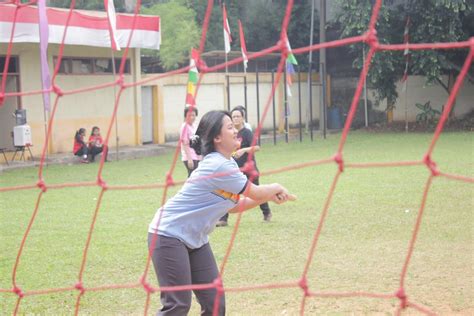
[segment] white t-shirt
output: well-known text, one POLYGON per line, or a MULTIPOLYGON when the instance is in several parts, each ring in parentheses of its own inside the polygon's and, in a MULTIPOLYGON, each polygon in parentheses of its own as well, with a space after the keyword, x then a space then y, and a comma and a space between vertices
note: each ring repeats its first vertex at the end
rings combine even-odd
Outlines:
POLYGON ((244 125, 244 127, 250 130, 251 131, 253 131, 251 125, 247 122, 245 122, 244 125))

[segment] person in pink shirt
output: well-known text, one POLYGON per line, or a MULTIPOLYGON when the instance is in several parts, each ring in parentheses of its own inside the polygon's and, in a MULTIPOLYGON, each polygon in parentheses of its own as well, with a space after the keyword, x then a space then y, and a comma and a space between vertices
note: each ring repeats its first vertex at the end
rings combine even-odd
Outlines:
POLYGON ((191 139, 194 137, 196 129, 195 128, 194 123, 198 114, 198 110, 194 106, 191 112, 191 107, 186 106, 184 110, 184 116, 185 120, 182 125, 180 133, 181 155, 182 160, 187 170, 189 177, 194 170, 198 167, 199 161, 203 159, 201 156, 196 154, 195 150, 190 146, 191 139))

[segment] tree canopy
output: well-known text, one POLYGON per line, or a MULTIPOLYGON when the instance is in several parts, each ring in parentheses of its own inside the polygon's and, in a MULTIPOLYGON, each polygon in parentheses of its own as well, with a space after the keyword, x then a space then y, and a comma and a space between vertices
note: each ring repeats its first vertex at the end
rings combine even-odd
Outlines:
MULTIPOLYGON (((382 43, 403 43, 403 37, 406 20, 410 17, 409 32, 410 43, 437 42, 451 42, 467 40, 474 32, 472 4, 467 0, 407 0, 403 2, 402 1, 384 1, 376 27, 378 39, 382 43)), ((459 72, 467 54, 467 50, 421 50, 410 52, 409 74, 426 76, 428 85, 437 81, 449 92, 449 84, 443 82, 441 76, 447 74, 451 76, 459 72)), ((402 78, 405 67, 405 59, 402 52, 381 51, 376 53, 373 59, 367 80, 368 84, 376 90, 376 96, 379 101, 386 99, 389 107, 394 103, 398 96, 396 90, 396 82, 402 78)), ((347 37, 361 34, 366 31, 370 18, 373 0, 338 0, 340 8, 337 17, 342 37, 347 37)), ((353 66, 362 69, 361 44, 351 46, 354 59, 353 66)))
MULTIPOLYGON (((216 1, 212 12, 206 39, 206 51, 217 50, 224 50, 221 3, 226 3, 230 27, 233 39, 232 50, 240 50, 240 42, 238 28, 238 18, 242 21, 246 38, 247 50, 252 51, 258 51, 276 44, 280 35, 281 25, 287 3, 285 0, 241 0, 237 1, 224 0, 216 1)), ((144 55, 159 57, 161 66, 166 70, 174 69, 186 63, 189 56, 190 48, 198 46, 208 1, 184 0, 142 0, 140 14, 160 15, 162 23, 162 32, 163 42, 159 51, 143 50, 144 55)), ((290 24, 288 30, 288 37, 293 48, 309 45, 311 6, 311 1, 295 1, 290 24)), ((96 10, 104 10, 103 0, 76 0, 75 9, 96 10)), ((117 12, 133 12, 134 5, 128 0, 115 0, 114 4, 117 12)), ((72 0, 49 0, 47 5, 57 7, 68 8, 72 0)), ((315 13, 315 23, 314 42, 317 43, 319 26, 317 13, 315 13)), ((306 68, 307 62, 306 58, 299 58, 299 65, 306 68)))
POLYGON ((151 50, 144 50, 142 54, 158 56, 160 59, 160 63, 163 68, 168 70, 177 68, 181 65, 186 63, 188 59, 190 49, 198 45, 200 33, 200 28, 196 22, 196 12, 185 5, 185 1, 173 1, 156 4, 148 8, 143 8, 141 13, 160 16, 162 29, 162 37, 165 38, 164 42, 161 46, 159 51, 151 50))

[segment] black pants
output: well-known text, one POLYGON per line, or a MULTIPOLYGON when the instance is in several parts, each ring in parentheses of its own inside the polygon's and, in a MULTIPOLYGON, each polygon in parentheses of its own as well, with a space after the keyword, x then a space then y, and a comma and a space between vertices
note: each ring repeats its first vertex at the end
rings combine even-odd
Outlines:
POLYGON ((104 146, 100 147, 95 146, 91 146, 89 150, 90 157, 89 157, 91 162, 94 162, 95 160, 95 156, 103 152, 103 153, 105 156, 105 160, 107 160, 107 150, 104 146))
POLYGON ((193 160, 193 167, 191 170, 188 166, 187 161, 183 161, 184 164, 186 168, 188 173, 188 178, 191 174, 193 170, 194 171, 198 166, 199 162, 199 160, 193 160))
POLYGON ((81 147, 78 151, 74 153, 77 157, 78 156, 82 157, 84 155, 88 156, 88 147, 84 145, 84 146, 81 147))
MULTIPOLYGON (((260 209, 261 209, 264 216, 269 214, 271 211, 268 202, 264 202, 266 203, 260 204, 260 209)), ((228 219, 229 214, 227 213, 219 220, 223 221, 227 221, 228 219)), ((259 177, 255 177, 253 180, 253 184, 258 185, 259 185, 259 177)), ((248 174, 247 177, 248 179, 248 174)))
MULTIPOLYGON (((196 284, 208 284, 213 282, 218 276, 218 270, 216 262, 209 243, 197 249, 189 249, 184 243, 177 239, 148 233, 148 244, 151 248, 153 238, 157 238, 155 244, 152 254, 152 261, 161 287, 166 286, 170 286, 196 284)), ((162 316, 169 316, 174 315, 178 316, 187 315, 190 309, 192 300, 192 294, 189 289, 188 291, 173 291, 161 292, 161 302, 163 306, 161 310, 156 314, 162 316)), ((215 298, 217 291, 213 287, 212 289, 198 290, 193 291, 201 307, 201 315, 212 315, 215 298)), ((219 304, 219 315, 225 315, 225 298, 222 294, 219 304)))

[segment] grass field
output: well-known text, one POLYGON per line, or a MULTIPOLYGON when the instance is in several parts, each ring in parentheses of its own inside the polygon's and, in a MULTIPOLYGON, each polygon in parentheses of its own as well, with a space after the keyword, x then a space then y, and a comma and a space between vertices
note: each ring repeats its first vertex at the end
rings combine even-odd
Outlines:
MULTIPOLYGON (((425 166, 389 168, 346 169, 339 180, 308 276, 311 291, 360 291, 392 293, 399 288, 399 278, 429 172, 425 166)), ((337 169, 337 164, 328 164, 262 177, 261 183, 280 182, 298 196, 298 201, 279 206, 272 204, 273 222, 265 224, 260 210, 255 209, 243 214, 241 225, 224 276, 225 287, 234 287, 296 280, 301 276, 328 191, 337 169)), ((429 193, 421 228, 406 279, 406 289, 409 300, 422 304, 438 313, 470 315, 474 314, 474 251, 473 234, 474 186, 468 183, 435 177, 429 193)), ((99 191, 97 187, 50 189, 44 196, 18 267, 17 282, 24 291, 73 286, 77 281, 83 250, 99 191)), ((84 275, 84 287, 136 282, 144 271, 147 249, 147 227, 160 203, 163 193, 161 189, 106 192, 94 231, 84 275)), ((377 134, 357 132, 350 134, 344 152, 345 162, 383 162, 422 159, 431 138, 431 134, 377 134)), ((32 213, 38 194, 37 189, 0 193, 0 289, 10 289, 12 270, 20 243, 32 213)), ((226 293, 228 315, 298 315, 302 291, 298 288, 226 293)), ((313 143, 265 144, 256 157, 261 172, 291 164, 330 157, 336 151, 340 135, 330 135, 326 141, 316 138, 313 143)), ((163 182, 172 158, 171 154, 152 158, 107 163, 103 177, 109 184, 141 184, 163 182)), ((442 171, 474 177, 474 133, 447 133, 442 135, 432 157, 442 171)), ((81 314, 143 314, 146 293, 141 289, 86 292, 81 303, 81 314)), ((309 298, 306 305, 306 314, 392 314, 398 304, 398 300, 355 298, 309 298)), ((38 296, 26 296, 20 305, 20 313, 32 315, 68 314, 73 313, 77 290, 38 296)), ((94 180, 98 164, 66 166, 50 166, 45 169, 46 184, 94 180)), ((38 169, 25 169, 0 173, 1 187, 35 183, 38 169)), ((222 260, 232 232, 236 217, 231 215, 229 227, 216 229, 211 236, 211 243, 218 261, 222 260)), ((10 293, 0 293, 0 315, 12 314, 17 297, 10 293)), ((155 293, 152 297, 151 315, 159 308, 159 294, 155 293)), ((186 176, 181 162, 175 171, 175 179, 182 179, 186 176)), ((148 278, 153 285, 157 285, 153 270, 148 278)), ((191 314, 198 315, 198 305, 194 302, 191 314)), ((180 188, 172 188, 171 195, 180 188)))

